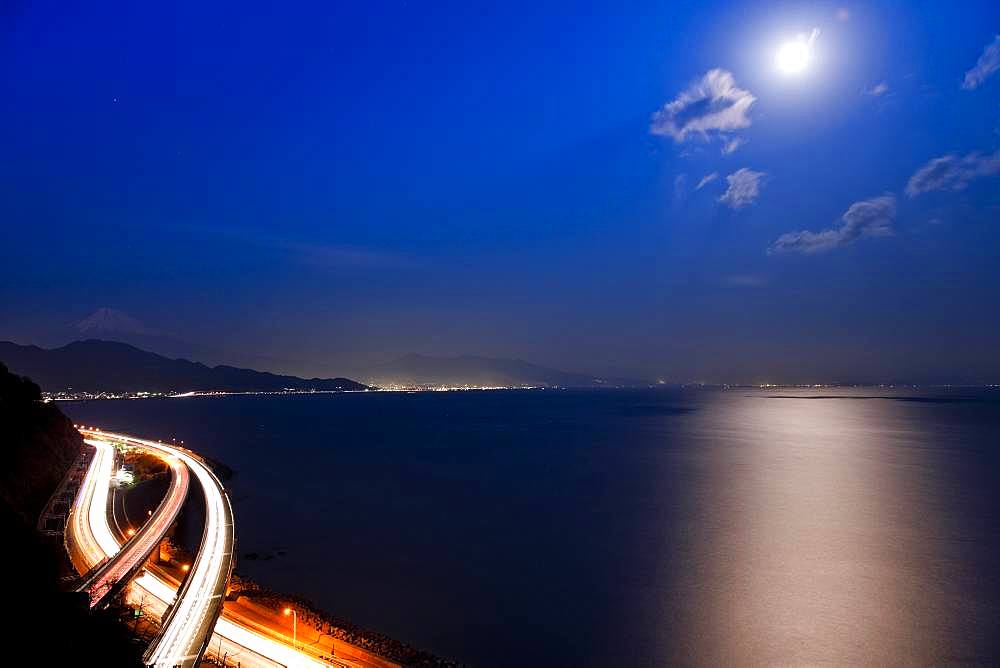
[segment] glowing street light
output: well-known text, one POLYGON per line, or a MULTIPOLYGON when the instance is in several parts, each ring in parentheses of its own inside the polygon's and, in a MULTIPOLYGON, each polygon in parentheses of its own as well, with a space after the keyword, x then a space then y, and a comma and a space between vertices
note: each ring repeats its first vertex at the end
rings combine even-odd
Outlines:
POLYGON ((297 614, 295 610, 287 607, 283 611, 285 616, 292 615, 293 617, 293 648, 297 650, 297 614))

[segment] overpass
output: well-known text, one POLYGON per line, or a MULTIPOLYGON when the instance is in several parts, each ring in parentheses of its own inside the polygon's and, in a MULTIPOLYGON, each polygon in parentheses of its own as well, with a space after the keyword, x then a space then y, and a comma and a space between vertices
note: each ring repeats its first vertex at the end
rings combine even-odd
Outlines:
MULTIPOLYGON (((188 449, 96 430, 80 428, 88 443, 95 447, 95 453, 83 481, 67 526, 67 548, 78 571, 85 571, 114 556, 128 540, 127 536, 116 537, 108 516, 108 492, 113 469, 113 441, 147 449, 153 452, 179 452, 200 460, 188 449)), ((225 610, 215 623, 205 654, 250 668, 276 668, 280 667, 327 668, 334 666, 347 667, 357 665, 351 660, 323 656, 317 648, 301 646, 293 647, 287 639, 273 629, 261 628, 251 620, 243 618, 238 612, 225 610)), ((148 615, 164 620, 174 610, 184 583, 178 583, 152 565, 134 579, 126 595, 130 604, 141 605, 148 615)), ((205 541, 204 532, 201 552, 211 548, 205 541)), ((190 658, 184 665, 197 665, 190 658)), ((151 665, 173 665, 161 663, 151 665)))
MULTIPOLYGON (((176 457, 162 453, 156 453, 167 464, 171 479, 167 493, 146 522, 121 546, 119 551, 111 557, 102 561, 83 576, 75 591, 88 593, 91 608, 104 607, 127 586, 162 540, 177 518, 188 492, 190 475, 187 467, 176 457)), ((87 440, 90 444, 100 448, 93 440, 87 440)))
MULTIPOLYGON (((171 491, 157 510, 163 520, 176 515, 183 501, 179 491, 187 492, 187 471, 197 479, 204 495, 206 512, 201 545, 191 569, 161 621, 161 629, 144 656, 146 665, 192 667, 197 665, 206 649, 219 616, 233 566, 234 526, 231 505, 221 483, 203 460, 187 449, 117 434, 106 434, 98 430, 80 430, 99 451, 96 468, 101 479, 109 480, 111 465, 106 460, 113 459, 113 449, 105 438, 153 452, 169 463, 175 475, 171 491)), ((172 521, 166 524, 147 522, 143 528, 145 541, 130 549, 139 533, 127 541, 121 551, 137 554, 149 544, 147 556, 163 536, 172 521)), ((98 573, 134 574, 145 559, 135 563, 127 560, 116 566, 117 559, 113 558, 98 568, 98 573)), ((93 490, 89 499, 92 523, 107 527, 107 490, 105 486, 104 504, 95 503, 93 490), (103 520, 93 519, 94 513, 103 513, 103 520)), ((113 588, 109 574, 104 580, 91 578, 94 587, 105 586, 96 595, 103 596, 113 588)), ((106 542, 100 546, 107 555, 116 555, 115 548, 106 542)), ((108 526, 107 534, 117 546, 108 526)))

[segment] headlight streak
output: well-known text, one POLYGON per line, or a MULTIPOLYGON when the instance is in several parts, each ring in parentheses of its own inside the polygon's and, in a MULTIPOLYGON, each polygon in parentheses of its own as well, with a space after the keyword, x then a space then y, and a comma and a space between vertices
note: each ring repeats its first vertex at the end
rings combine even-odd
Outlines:
MULTIPOLYGON (((164 461, 171 469, 171 482, 168 491, 154 513, 150 513, 149 519, 139 530, 138 534, 122 545, 122 549, 92 574, 76 591, 88 591, 91 607, 96 605, 126 577, 143 563, 153 551, 166 532, 175 521, 186 498, 189 485, 189 475, 187 467, 176 457, 164 457, 164 461)), ((114 461, 114 451, 110 448, 110 460, 114 461)), ((110 529, 105 512, 104 522, 110 529)), ((117 540, 112 538, 113 543, 117 544, 117 540)))
MULTIPOLYGON (((86 442, 96 448, 95 456, 82 484, 71 519, 73 542, 85 554, 88 568, 117 553, 121 548, 108 522, 107 511, 108 486, 113 475, 114 448, 107 438, 158 452, 166 459, 175 457, 186 464, 199 480, 206 494, 206 527, 203 544, 188 576, 191 592, 197 584, 203 587, 213 571, 218 571, 220 561, 230 562, 232 541, 219 552, 228 528, 219 520, 221 516, 232 517, 229 501, 216 477, 200 460, 178 447, 117 434, 80 429, 88 436, 86 442), (203 574, 195 582, 194 577, 199 571, 203 574), (215 516, 210 529, 209 515, 215 516), (209 495, 212 488, 220 493, 209 495)), ((238 656, 241 665, 259 667, 288 666, 323 667, 329 664, 231 619, 219 616, 214 626, 214 632, 208 645, 211 655, 219 651, 231 658, 238 656)), ((166 629, 152 659, 155 665, 173 665, 172 662, 191 661, 190 654, 175 654, 191 637, 184 634, 207 622, 213 600, 221 606, 221 597, 205 597, 203 592, 186 603, 182 599, 172 616, 184 615, 185 623, 175 631, 166 629)), ((162 615, 177 598, 177 592, 169 583, 146 571, 133 581, 128 602, 138 605, 142 602, 148 611, 162 615)))

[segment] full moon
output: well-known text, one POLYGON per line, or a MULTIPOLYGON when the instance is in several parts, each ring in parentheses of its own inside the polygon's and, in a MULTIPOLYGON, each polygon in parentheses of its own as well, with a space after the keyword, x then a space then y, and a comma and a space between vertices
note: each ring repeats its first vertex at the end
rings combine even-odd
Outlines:
POLYGON ((808 42, 797 40, 783 45, 778 51, 776 57, 776 64, 781 71, 787 74, 796 74, 805 70, 809 63, 810 59, 810 50, 808 42))

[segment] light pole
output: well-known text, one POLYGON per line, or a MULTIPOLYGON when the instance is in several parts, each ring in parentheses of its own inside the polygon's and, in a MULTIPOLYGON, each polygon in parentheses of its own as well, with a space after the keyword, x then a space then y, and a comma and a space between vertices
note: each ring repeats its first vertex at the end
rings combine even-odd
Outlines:
POLYGON ((287 607, 283 610, 286 617, 290 614, 293 616, 293 648, 297 650, 297 614, 295 610, 287 607))

